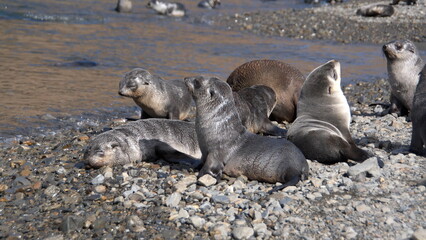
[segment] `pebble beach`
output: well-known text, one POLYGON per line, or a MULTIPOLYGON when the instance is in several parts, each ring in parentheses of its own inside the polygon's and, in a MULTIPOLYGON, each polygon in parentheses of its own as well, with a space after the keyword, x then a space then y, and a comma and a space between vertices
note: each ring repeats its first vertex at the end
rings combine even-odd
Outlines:
MULTIPOLYGON (((79 129, 67 129, 57 134, 27 137, 0 147, 0 239, 236 239, 426 239, 426 158, 408 152, 411 136, 411 123, 409 118, 385 113, 390 93, 386 79, 362 80, 342 87, 350 105, 352 114, 351 133, 357 145, 375 155, 359 165, 354 162, 325 165, 309 160, 310 172, 309 179, 272 194, 267 192, 277 185, 248 180, 244 177, 232 178, 225 176, 218 182, 208 176, 197 179, 198 172, 186 165, 169 163, 162 160, 96 169, 88 168, 81 157, 91 137, 126 122, 120 118, 96 125, 82 123, 79 129)), ((406 6, 402 3, 396 7, 399 12, 390 18, 363 18, 354 14, 360 5, 375 2, 362 0, 346 3, 300 10, 280 10, 273 13, 267 12, 240 13, 215 20, 216 24, 234 31, 248 31, 256 34, 311 39, 333 40, 341 42, 366 42, 381 43, 400 38, 408 38, 416 42, 424 42, 426 38, 426 3, 418 0, 418 6, 406 6), (378 26, 387 31, 377 31, 378 26), (307 21, 298 21, 302 16, 307 21), (312 22, 319 24, 313 28, 312 22)), ((288 123, 278 125, 286 129, 288 123)))

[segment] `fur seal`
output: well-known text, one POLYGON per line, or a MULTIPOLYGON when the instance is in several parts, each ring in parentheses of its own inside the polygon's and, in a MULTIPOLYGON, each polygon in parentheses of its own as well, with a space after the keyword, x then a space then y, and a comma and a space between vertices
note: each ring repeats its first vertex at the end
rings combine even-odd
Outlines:
POLYGON ((288 139, 296 145, 302 151, 306 158, 323 163, 330 164, 350 159, 361 162, 369 157, 369 153, 357 147, 354 142, 350 134, 349 127, 351 119, 350 110, 347 100, 341 89, 340 64, 338 61, 332 60, 313 70, 308 76, 302 88, 301 94, 299 99, 296 119, 289 128, 287 133, 288 139))
POLYGON ((131 12, 132 8, 132 2, 129 0, 118 0, 117 5, 115 9, 115 11, 120 12, 131 12))
POLYGON ((426 96, 426 67, 422 67, 424 68, 420 74, 420 79, 416 89, 413 102, 413 106, 411 114, 412 126, 412 136, 411 140, 410 151, 420 155, 426 156, 426 96))
POLYGON ((424 65, 424 63, 414 43, 408 40, 397 40, 383 45, 382 50, 386 57, 387 61, 388 80, 391 90, 391 94, 390 98, 391 106, 388 113, 398 112, 401 115, 407 115, 412 107, 414 93, 419 79, 419 75, 424 65))
POLYGON ((243 64, 235 69, 226 80, 235 92, 243 88, 259 84, 265 85, 272 88, 275 92, 277 96, 277 104, 272 113, 270 119, 280 122, 284 121, 293 122, 296 117, 296 107, 300 92, 301 87, 305 79, 302 73, 296 68, 281 61, 273 60, 255 60, 243 64))
POLYGON ((184 120, 195 116, 195 107, 192 100, 191 95, 182 80, 164 80, 160 77, 152 74, 146 70, 141 68, 136 68, 128 72, 127 72, 119 84, 119 95, 133 98, 136 104, 142 108, 142 114, 141 118, 147 118, 151 117, 156 118, 164 118, 184 120))
POLYGON ((401 2, 406 2, 408 6, 409 5, 413 5, 417 4, 417 0, 393 0, 391 4, 392 5, 398 5, 400 1, 401 2))
POLYGON ((239 115, 243 125, 247 128, 247 130, 253 133, 264 133, 269 135, 278 136, 286 136, 286 131, 273 124, 268 118, 273 110, 276 104, 276 95, 273 89, 269 87, 262 85, 255 85, 250 87, 241 89, 237 92, 233 92, 234 101, 239 115))
POLYGON ((388 17, 393 15, 395 11, 394 7, 390 5, 380 4, 372 4, 370 5, 364 6, 358 9, 356 13, 358 15, 364 16, 367 17, 388 17))
POLYGON ((219 0, 203 0, 199 2, 197 6, 201 8, 205 8, 212 9, 216 8, 221 5, 221 1, 219 0))
POLYGON ((205 79, 202 77, 193 77, 191 78, 186 78, 185 82, 193 97, 196 105, 196 131, 202 155, 201 160, 204 164, 198 176, 209 174, 217 178, 221 178, 222 172, 233 177, 244 175, 253 180, 257 180, 272 183, 279 182, 283 183, 282 188, 291 185, 295 185, 299 180, 307 178, 309 169, 307 161, 300 150, 293 144, 285 139, 276 139, 257 135, 247 131, 242 124, 234 103, 231 87, 227 83, 216 78, 205 79))
POLYGON ((182 17, 186 15, 186 10, 185 6, 181 3, 177 3, 173 2, 173 3, 164 2, 157 0, 150 0, 147 5, 147 7, 152 9, 155 10, 158 14, 176 17, 182 17))
POLYGON ((198 144, 195 128, 195 123, 176 120, 162 119, 146 119, 132 122, 119 126, 109 131, 100 134, 91 139, 84 154, 84 160, 93 167, 100 167, 108 165, 117 165, 157 159, 160 158, 165 158, 170 161, 175 159, 184 158, 200 163, 197 159, 201 159, 201 154, 198 144))

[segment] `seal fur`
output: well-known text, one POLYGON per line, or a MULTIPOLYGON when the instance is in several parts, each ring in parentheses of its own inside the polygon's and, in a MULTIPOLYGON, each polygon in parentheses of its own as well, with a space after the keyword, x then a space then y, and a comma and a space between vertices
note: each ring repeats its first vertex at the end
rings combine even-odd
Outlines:
POLYGON ((243 126, 235 106, 231 88, 227 83, 216 78, 205 79, 202 77, 193 77, 184 79, 194 99, 196 106, 196 131, 202 155, 201 160, 204 164, 198 176, 209 174, 215 177, 220 178, 223 173, 233 177, 244 175, 253 180, 257 180, 272 183, 279 182, 283 183, 282 188, 291 185, 295 185, 299 180, 307 178, 309 168, 306 159, 298 148, 290 142, 284 139, 276 139, 260 136, 247 131, 243 126))
POLYGON ((195 116, 195 108, 190 94, 183 81, 184 80, 164 80, 160 77, 152 74, 146 70, 141 68, 136 68, 125 74, 125 75, 119 84, 119 95, 133 98, 136 104, 142 108, 142 114, 141 118, 147 118, 151 117, 156 118, 164 118, 184 120, 195 116))
POLYGON ((115 11, 120 12, 126 13, 131 12, 132 8, 132 2, 129 0, 118 0, 117 5, 115 9, 115 11))
POLYGON ((269 135, 280 136, 286 136, 286 131, 273 124, 268 118, 276 105, 276 95, 273 89, 269 87, 262 85, 255 85, 250 87, 242 89, 237 92, 233 92, 234 101, 239 115, 243 125, 247 128, 247 130, 253 133, 264 133, 269 135))
POLYGON ((426 157, 426 97, 426 67, 424 67, 420 75, 420 79, 416 89, 413 102, 413 106, 411 114, 412 126, 412 135, 410 147, 410 151, 411 151, 419 155, 422 155, 426 157))
POLYGON ((240 89, 259 84, 265 85, 272 88, 275 92, 277 96, 277 104, 272 113, 270 119, 280 122, 284 121, 293 122, 296 117, 296 108, 298 99, 300 94, 300 90, 305 78, 299 70, 292 66, 281 61, 275 60, 255 60, 243 64, 235 69, 228 78, 227 81, 234 91, 239 91, 240 89))
POLYGON ((424 65, 424 63, 414 43, 409 40, 398 40, 385 44, 382 48, 387 60, 388 81, 391 89, 391 94, 390 98, 391 106, 388 113, 393 113, 395 112, 401 115, 408 115, 408 113, 412 107, 414 93, 419 79, 419 75, 424 65))
POLYGON ((181 3, 175 2, 170 3, 157 0, 150 0, 147 5, 147 7, 152 9, 156 11, 159 14, 168 16, 179 17, 184 17, 186 14, 186 10, 185 6, 181 3))
POLYGON ((323 163, 330 164, 343 161, 350 159, 361 162, 369 157, 369 153, 357 147, 354 142, 350 134, 349 127, 351 119, 350 110, 348 103, 341 89, 340 66, 339 62, 332 60, 314 69, 308 76, 303 86, 298 104, 297 117, 289 128, 287 133, 288 139, 294 143, 304 154, 306 158, 323 163))
POLYGON ((161 158, 171 161, 175 159, 186 158, 190 163, 195 164, 201 157, 195 130, 195 123, 176 120, 160 119, 146 119, 132 122, 119 126, 109 131, 100 134, 91 139, 85 152, 84 158, 87 163, 93 167, 100 167, 108 165, 120 165, 142 161, 153 160, 161 158))

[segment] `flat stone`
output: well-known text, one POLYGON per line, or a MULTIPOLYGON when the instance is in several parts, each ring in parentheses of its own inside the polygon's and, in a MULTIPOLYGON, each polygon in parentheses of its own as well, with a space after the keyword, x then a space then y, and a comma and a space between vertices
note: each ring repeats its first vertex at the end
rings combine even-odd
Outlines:
POLYGON ((411 239, 416 240, 426 240, 426 229, 420 228, 421 229, 417 229, 413 234, 411 238, 411 239))
POLYGON ((228 196, 224 195, 215 195, 213 196, 212 196, 211 200, 216 203, 226 204, 230 203, 230 198, 228 196))
POLYGON ((127 218, 127 227, 130 231, 135 232, 141 232, 145 231, 145 229, 143 221, 136 215, 132 215, 127 218))
POLYGON ((77 216, 72 215, 70 216, 65 216, 62 221, 61 226, 61 231, 65 233, 69 233, 80 229, 83 227, 84 223, 84 218, 77 216))
POLYGON ((191 222, 194 226, 195 227, 198 229, 201 229, 205 223, 205 219, 202 218, 198 216, 194 216, 190 217, 190 219, 191 222))
POLYGON ((54 197, 60 192, 60 188, 54 185, 52 185, 48 187, 44 190, 44 194, 45 194, 50 197, 54 197))
POLYGON ((188 211, 184 210, 186 209, 181 208, 179 211, 178 216, 178 218, 189 218, 189 214, 188 211))
POLYGON ((194 175, 190 175, 192 176, 188 176, 182 179, 175 184, 174 187, 177 192, 184 192, 187 188, 188 186, 196 183, 197 181, 197 177, 194 175))
POLYGON ((373 157, 366 160, 362 163, 359 163, 349 168, 348 173, 348 175, 356 177, 357 176, 363 173, 368 173, 376 177, 380 176, 381 173, 379 163, 377 158, 375 157, 373 157))
POLYGON ((181 194, 177 192, 173 193, 166 199, 166 205, 169 207, 174 207, 178 206, 179 203, 181 199, 181 194))
POLYGON ((359 212, 363 212, 370 211, 371 209, 370 207, 364 204, 359 204, 361 205, 358 205, 354 208, 359 212))
POLYGON ((216 178, 215 178, 208 174, 205 175, 198 179, 198 184, 204 186, 208 187, 209 186, 216 184, 217 182, 216 178))
POLYGON ((254 235, 254 230, 252 228, 248 227, 236 227, 232 232, 232 236, 236 239, 248 239, 254 235))
POLYGON ((92 179, 91 183, 94 185, 96 185, 104 183, 105 177, 101 174, 97 175, 96 177, 92 179))

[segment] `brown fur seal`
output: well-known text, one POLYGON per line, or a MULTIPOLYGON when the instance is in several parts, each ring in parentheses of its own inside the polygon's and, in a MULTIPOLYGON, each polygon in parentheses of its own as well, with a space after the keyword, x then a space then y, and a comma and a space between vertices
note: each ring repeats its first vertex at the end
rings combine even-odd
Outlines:
POLYGON ((286 131, 273 124, 268 118, 270 115, 276 104, 276 95, 274 91, 269 87, 262 85, 255 85, 248 88, 244 88, 237 92, 233 92, 234 101, 239 115, 243 125, 247 128, 247 130, 253 133, 264 133, 269 135, 280 136, 286 136, 286 131))
POLYGON ((408 40, 398 40, 385 44, 382 49, 387 59, 388 80, 391 90, 391 95, 390 99, 391 105, 389 113, 397 112, 401 115, 407 115, 412 107, 414 93, 419 79, 419 75, 424 65, 424 63, 414 43, 408 40))
POLYGON ((356 13, 358 15, 364 16, 367 17, 388 17, 393 15, 395 11, 394 7, 390 5, 382 4, 372 4, 370 5, 364 6, 358 9, 356 13))
POLYGON ((191 96, 182 80, 164 80, 160 77, 152 74, 144 69, 136 68, 125 74, 125 75, 119 84, 119 95, 133 98, 136 104, 142 108, 142 114, 141 118, 147 118, 151 117, 156 118, 164 118, 184 120, 195 116, 195 108, 191 96))
POLYGON ((243 88, 259 84, 265 85, 272 88, 275 92, 277 96, 277 104, 271 115, 271 119, 280 122, 285 121, 292 122, 296 117, 296 107, 301 87, 304 81, 304 76, 299 70, 283 62, 275 60, 254 60, 246 63, 236 68, 230 75, 227 80, 227 81, 234 91, 237 91, 243 88))
POLYGON ((411 141, 410 150, 416 154, 426 156, 426 67, 424 67, 420 75, 420 79, 416 89, 413 102, 413 106, 411 114, 412 126, 412 136, 411 141))
POLYGON ((299 180, 307 177, 309 169, 306 159, 298 148, 290 142, 284 139, 276 139, 260 136, 247 131, 242 124, 234 103, 231 87, 227 83, 216 78, 205 79, 202 77, 185 78, 185 81, 194 99, 196 106, 196 131, 202 155, 202 163, 205 163, 200 171, 199 177, 208 174, 220 178, 223 173, 233 177, 244 175, 253 180, 257 180, 271 183, 280 182, 284 184, 282 187, 296 184, 299 180))
POLYGON ((118 0, 117 5, 115 9, 115 11, 120 12, 131 12, 132 8, 132 2, 129 0, 118 0))
POLYGON ((339 62, 332 60, 320 66, 312 71, 307 78, 302 88, 298 104, 297 117, 287 131, 288 139, 298 146, 308 159, 315 160, 322 163, 331 164, 350 159, 361 162, 368 158, 369 154, 356 146, 349 132, 349 125, 351 120, 350 109, 347 101, 341 89, 340 66, 339 62))
POLYGON ((84 155, 84 160, 93 167, 100 167, 108 165, 120 165, 142 161, 153 160, 160 158, 171 161, 175 159, 185 158, 193 163, 200 162, 201 154, 198 144, 194 123, 176 120, 162 119, 147 119, 127 123, 114 129, 100 134, 91 139, 84 155))

